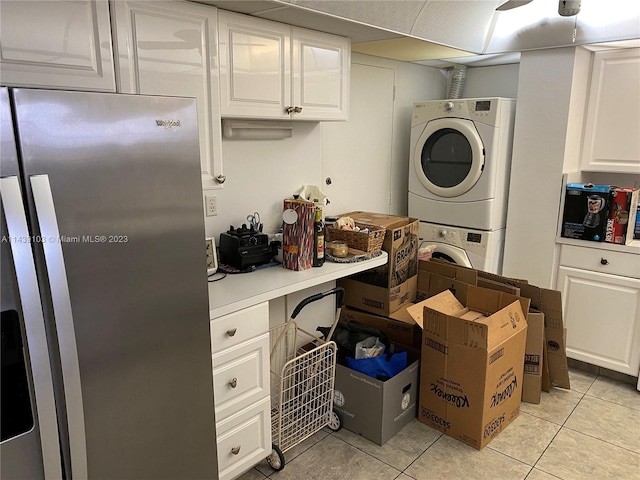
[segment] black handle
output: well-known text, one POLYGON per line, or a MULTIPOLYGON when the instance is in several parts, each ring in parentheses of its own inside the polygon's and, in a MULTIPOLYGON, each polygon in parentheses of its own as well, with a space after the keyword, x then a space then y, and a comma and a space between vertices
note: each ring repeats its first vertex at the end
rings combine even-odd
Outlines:
POLYGON ((602 257, 600 261, 601 264, 604 265, 608 265, 608 260, 602 257))
POLYGON ((306 305, 330 295, 336 295, 336 304, 338 309, 342 306, 344 299, 344 288, 340 287, 336 287, 326 292, 315 294, 308 297, 304 299, 295 307, 291 316, 292 319, 295 319, 300 312, 306 305))

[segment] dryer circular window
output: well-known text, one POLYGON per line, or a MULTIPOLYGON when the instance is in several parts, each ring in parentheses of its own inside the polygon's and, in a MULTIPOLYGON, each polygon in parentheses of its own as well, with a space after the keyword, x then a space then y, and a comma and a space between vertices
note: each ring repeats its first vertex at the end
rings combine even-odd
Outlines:
POLYGON ((477 182, 483 170, 485 161, 484 150, 481 139, 472 121, 460 119, 437 119, 428 123, 418 140, 415 149, 414 165, 417 177, 427 190, 436 195, 447 198, 457 197, 469 191, 477 182))

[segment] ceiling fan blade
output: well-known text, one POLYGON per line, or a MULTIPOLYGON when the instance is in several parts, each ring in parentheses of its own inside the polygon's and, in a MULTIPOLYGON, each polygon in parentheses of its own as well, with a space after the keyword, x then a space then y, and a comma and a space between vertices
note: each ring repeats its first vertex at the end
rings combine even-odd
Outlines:
POLYGON ((534 0, 507 0, 496 8, 496 11, 504 11, 519 7, 525 5, 529 3, 534 0))

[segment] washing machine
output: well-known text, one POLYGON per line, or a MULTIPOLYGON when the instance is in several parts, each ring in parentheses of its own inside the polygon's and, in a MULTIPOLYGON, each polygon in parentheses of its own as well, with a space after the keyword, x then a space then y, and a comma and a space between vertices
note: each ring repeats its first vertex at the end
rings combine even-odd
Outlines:
POLYGON ((421 102, 414 104, 412 117, 410 153, 408 207, 409 216, 432 223, 482 230, 497 230, 505 228, 508 197, 514 119, 515 115, 515 100, 503 98, 474 98, 421 102))
POLYGON ((420 221, 419 226, 419 234, 420 246, 437 245, 431 257, 442 259, 460 265, 473 268, 487 272, 498 274, 502 274, 502 262, 505 233, 505 229, 491 231, 471 229, 430 223, 420 221))

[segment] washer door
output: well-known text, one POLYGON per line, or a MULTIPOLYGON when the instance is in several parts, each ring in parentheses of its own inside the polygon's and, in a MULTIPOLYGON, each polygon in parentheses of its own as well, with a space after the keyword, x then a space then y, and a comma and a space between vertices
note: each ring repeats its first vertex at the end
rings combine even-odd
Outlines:
POLYGON ((484 149, 481 139, 472 121, 455 118, 442 118, 428 122, 416 145, 413 162, 418 178, 425 188, 435 195, 448 198, 457 197, 469 191, 477 182, 482 172, 485 160, 484 149))
POLYGON ((432 254, 432 258, 435 258, 443 260, 459 265, 467 267, 473 267, 465 250, 461 248, 446 244, 436 242, 432 242, 437 246, 435 250, 432 254))

